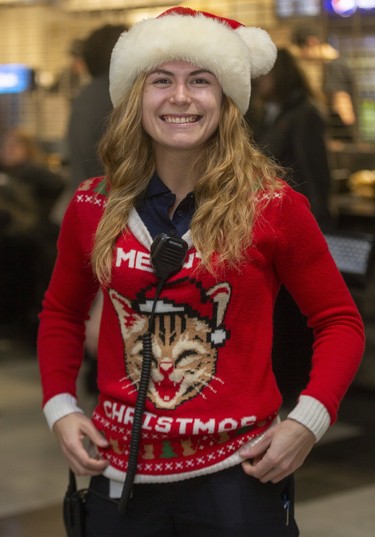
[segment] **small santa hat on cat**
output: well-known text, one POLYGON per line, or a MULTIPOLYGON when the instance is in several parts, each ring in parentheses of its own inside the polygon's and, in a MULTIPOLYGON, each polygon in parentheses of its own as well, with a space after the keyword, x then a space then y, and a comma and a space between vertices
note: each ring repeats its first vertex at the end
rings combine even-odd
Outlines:
POLYGON ((123 32, 113 50, 110 67, 110 93, 113 104, 117 106, 123 97, 130 89, 140 72, 146 72, 168 61, 175 60, 184 60, 213 73, 220 83, 224 93, 231 98, 243 114, 248 108, 251 91, 251 79, 269 72, 273 66, 277 54, 275 45, 266 31, 256 27, 247 27, 236 21, 209 13, 182 7, 173 7, 155 18, 147 19, 136 24, 128 31, 123 32))
MULTIPOLYGON (((226 282, 219 283, 209 289, 204 290, 194 280, 190 280, 190 284, 187 288, 185 281, 184 290, 189 296, 181 297, 179 301, 175 299, 171 300, 168 297, 168 290, 166 289, 164 298, 158 298, 154 310, 155 285, 141 291, 133 303, 133 308, 143 314, 150 315, 153 309, 156 315, 180 315, 204 321, 211 328, 208 338, 214 347, 222 346, 228 337, 228 331, 226 330, 224 321, 227 308, 230 300, 231 292, 230 285, 226 282), (199 312, 192 309, 189 303, 194 296, 194 303, 199 305, 199 312)), ((178 280, 174 280, 171 284, 176 292, 178 280)))

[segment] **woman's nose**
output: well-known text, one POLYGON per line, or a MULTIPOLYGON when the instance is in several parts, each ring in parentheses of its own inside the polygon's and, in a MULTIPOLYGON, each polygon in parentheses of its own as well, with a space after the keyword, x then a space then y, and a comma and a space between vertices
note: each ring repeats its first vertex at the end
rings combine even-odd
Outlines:
POLYGON ((189 91, 185 84, 180 83, 176 85, 170 99, 172 103, 173 102, 177 104, 183 104, 188 103, 191 101, 189 91))

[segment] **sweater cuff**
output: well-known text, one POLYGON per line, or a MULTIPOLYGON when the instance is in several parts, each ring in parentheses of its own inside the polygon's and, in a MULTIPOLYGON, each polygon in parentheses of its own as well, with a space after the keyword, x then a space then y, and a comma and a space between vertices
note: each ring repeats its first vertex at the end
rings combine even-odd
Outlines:
POLYGON ((330 425, 330 416, 325 406, 316 399, 310 396, 302 395, 299 399, 298 403, 294 409, 288 414, 288 418, 297 421, 309 429, 314 434, 317 443, 319 441, 328 429, 330 425))
POLYGON ((78 407, 76 398, 68 393, 63 393, 55 396, 50 399, 45 405, 43 409, 44 414, 46 418, 48 425, 51 430, 56 422, 63 417, 67 415, 75 412, 79 412, 83 413, 83 410, 78 407))

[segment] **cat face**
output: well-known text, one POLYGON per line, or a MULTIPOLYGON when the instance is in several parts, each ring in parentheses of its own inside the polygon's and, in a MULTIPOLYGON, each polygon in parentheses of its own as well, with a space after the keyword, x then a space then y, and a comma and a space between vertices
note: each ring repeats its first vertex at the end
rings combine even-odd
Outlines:
MULTIPOLYGON (((182 403, 199 395, 205 399, 204 388, 215 392, 212 382, 223 382, 216 376, 217 350, 216 346, 212 341, 212 324, 206 320, 192 315, 188 315, 179 308, 175 308, 177 312, 168 312, 156 315, 152 341, 153 360, 148 391, 148 397, 154 404, 156 408, 174 409, 182 403)), ((118 315, 125 347, 125 365, 129 392, 138 390, 141 374, 143 355, 143 342, 142 337, 148 326, 148 318, 133 311, 129 300, 123 297, 114 290, 110 290, 110 297, 118 315)), ((226 292, 227 301, 230 297, 226 292)))

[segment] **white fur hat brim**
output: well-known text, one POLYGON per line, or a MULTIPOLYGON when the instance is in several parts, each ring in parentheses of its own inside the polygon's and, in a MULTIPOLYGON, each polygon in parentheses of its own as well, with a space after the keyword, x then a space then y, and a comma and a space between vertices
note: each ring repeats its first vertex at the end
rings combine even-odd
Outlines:
POLYGON ((207 17, 205 13, 195 12, 195 16, 190 16, 173 13, 140 22, 121 35, 113 50, 110 67, 110 93, 113 105, 117 106, 124 96, 130 89, 139 74, 151 70, 165 62, 173 60, 183 60, 210 71, 216 76, 225 94, 231 98, 243 114, 248 108, 251 91, 251 78, 267 73, 272 67, 276 58, 276 47, 265 30, 259 28, 240 26, 234 30, 223 19, 207 17))

